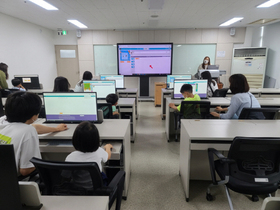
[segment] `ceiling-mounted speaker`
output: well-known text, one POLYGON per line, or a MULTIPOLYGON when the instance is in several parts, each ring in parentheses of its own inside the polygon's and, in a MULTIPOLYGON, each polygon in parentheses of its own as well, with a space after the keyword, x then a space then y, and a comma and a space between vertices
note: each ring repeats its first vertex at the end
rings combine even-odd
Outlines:
POLYGON ((235 28, 230 28, 230 35, 233 36, 235 35, 235 28))
POLYGON ((77 38, 81 38, 82 35, 81 30, 78 29, 76 32, 76 34, 77 38))

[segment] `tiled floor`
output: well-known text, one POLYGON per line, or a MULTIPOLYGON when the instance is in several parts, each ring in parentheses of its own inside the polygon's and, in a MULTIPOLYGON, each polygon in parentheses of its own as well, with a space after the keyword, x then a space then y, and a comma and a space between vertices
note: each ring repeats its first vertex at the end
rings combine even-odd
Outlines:
MULTIPOLYGON (((186 203, 184 193, 179 175, 179 142, 173 142, 167 143, 164 130, 165 122, 161 119, 160 114, 161 108, 156 106, 151 102, 139 102, 139 117, 137 121, 136 132, 136 139, 135 143, 131 145, 132 149, 131 169, 132 167, 130 183, 127 200, 122 202, 122 210, 169 210, 173 209, 206 210, 229 209, 228 203, 226 197, 223 187, 218 187, 212 191, 216 198, 213 202, 209 202, 205 199, 206 189, 210 182, 206 181, 191 181, 191 195, 190 202, 186 203)), ((261 209, 263 197, 259 202, 253 202, 249 200, 247 196, 238 194, 232 192, 231 194, 234 207, 239 210, 261 209)))

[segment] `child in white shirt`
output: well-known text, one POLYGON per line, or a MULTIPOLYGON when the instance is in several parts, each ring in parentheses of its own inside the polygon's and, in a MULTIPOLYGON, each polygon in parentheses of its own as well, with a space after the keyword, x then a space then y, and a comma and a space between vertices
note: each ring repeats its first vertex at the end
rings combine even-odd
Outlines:
MULTIPOLYGON (((101 162, 107 162, 111 158, 111 154, 112 144, 106 144, 104 148, 99 147, 100 143, 100 139, 98 130, 95 125, 87 121, 84 121, 78 125, 73 135, 72 139, 72 143, 76 151, 72 152, 67 156, 65 161, 78 162, 95 162, 98 164, 103 180, 105 181, 107 177, 102 171, 102 167, 101 162)), ((75 177, 75 183, 81 187, 88 189, 92 187, 91 183, 91 179, 89 175, 78 176, 83 178, 83 180, 77 181, 75 177)))

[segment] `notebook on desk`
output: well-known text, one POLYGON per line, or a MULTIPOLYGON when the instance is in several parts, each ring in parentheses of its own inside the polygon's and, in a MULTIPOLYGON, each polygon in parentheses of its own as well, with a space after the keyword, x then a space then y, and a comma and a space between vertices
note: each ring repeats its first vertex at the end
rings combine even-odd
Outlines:
POLYGON ((179 79, 175 79, 174 82, 174 90, 173 99, 182 99, 184 98, 180 91, 183 84, 188 84, 192 85, 193 89, 193 93, 194 95, 197 94, 199 95, 201 99, 208 99, 207 94, 207 80, 193 80, 179 79))
POLYGON ((98 123, 97 99, 96 92, 87 92, 81 93, 79 92, 55 93, 43 93, 44 102, 45 106, 46 121, 43 123, 79 123, 83 121, 89 121, 94 123, 98 123))

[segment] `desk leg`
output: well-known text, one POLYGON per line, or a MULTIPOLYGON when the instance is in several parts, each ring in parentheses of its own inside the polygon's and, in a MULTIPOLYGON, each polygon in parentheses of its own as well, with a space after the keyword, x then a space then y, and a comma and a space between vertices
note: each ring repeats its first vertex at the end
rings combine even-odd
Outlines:
POLYGON ((183 187, 185 194, 187 203, 189 200, 189 189, 190 171, 190 161, 191 155, 190 140, 189 136, 184 127, 183 125, 181 128, 180 147, 180 153, 179 166, 180 176, 182 181, 183 187))
POLYGON ((165 110, 166 108, 166 115, 165 130, 168 143, 170 138, 169 133, 169 119, 170 121, 169 117, 170 119, 169 107, 166 103, 165 110))
POLYGON ((123 140, 124 158, 123 156, 124 164, 124 170, 126 173, 124 188, 123 197, 126 199, 128 195, 128 191, 130 179, 131 171, 131 152, 130 135, 130 123, 126 131, 125 136, 123 140))

